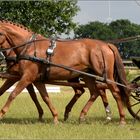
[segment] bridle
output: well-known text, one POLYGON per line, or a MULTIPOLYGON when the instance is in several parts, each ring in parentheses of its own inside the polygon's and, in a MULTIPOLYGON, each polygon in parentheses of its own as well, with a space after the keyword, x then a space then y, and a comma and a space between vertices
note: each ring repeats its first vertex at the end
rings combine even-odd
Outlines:
MULTIPOLYGON (((36 56, 36 51, 35 42, 47 40, 48 39, 37 39, 37 34, 32 34, 32 36, 24 43, 17 46, 6 48, 0 48, 0 53, 2 57, 2 60, 5 60, 7 64, 8 63, 11 62, 11 65, 8 66, 7 70, 19 62, 18 61, 19 56, 18 55, 12 56, 10 56, 11 51, 15 51, 13 50, 15 49, 23 47, 26 47, 21 51, 21 55, 22 54, 26 51, 29 46, 31 46, 32 43, 34 43, 33 47, 34 45, 34 48, 35 52, 34 50, 34 56, 36 56)), ((10 44, 6 36, 5 37, 8 42, 8 44, 10 44)))
POLYGON ((36 34, 32 34, 31 38, 27 41, 25 43, 15 46, 9 48, 0 48, 0 52, 4 52, 8 50, 14 50, 14 49, 21 48, 21 47, 25 47, 26 45, 29 45, 35 42, 46 41, 50 39, 45 38, 45 39, 36 39, 37 36, 36 37, 34 37, 36 34), (33 38, 31 39, 31 38, 33 38))
MULTIPOLYGON (((30 38, 28 39, 27 40, 27 41, 19 45, 11 47, 7 48, 0 48, 0 51, 2 57, 3 57, 2 61, 3 60, 10 62, 10 61, 16 63, 17 63, 19 56, 20 55, 18 55, 11 57, 10 54, 11 51, 14 51, 14 49, 21 48, 21 47, 25 47, 21 53, 22 56, 23 54, 27 49, 30 45, 31 46, 32 43, 34 43, 33 45, 34 49, 34 56, 36 56, 36 48, 35 44, 37 42, 50 40, 46 38, 41 39, 37 39, 38 34, 32 34, 30 38), (8 50, 9 52, 10 53, 7 52, 8 50), (4 54, 5 53, 7 54, 4 54)), ((12 45, 9 43, 9 41, 5 35, 3 34, 5 37, 8 43, 9 44, 10 44, 10 46, 12 45)))

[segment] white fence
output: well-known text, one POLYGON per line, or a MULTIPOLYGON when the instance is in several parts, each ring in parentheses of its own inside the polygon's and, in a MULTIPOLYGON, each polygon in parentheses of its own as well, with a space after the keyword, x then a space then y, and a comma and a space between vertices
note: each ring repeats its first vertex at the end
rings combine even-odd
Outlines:
MULTIPOLYGON (((60 87, 58 86, 46 86, 47 92, 50 93, 48 92, 53 93, 59 93, 60 91, 60 87)), ((13 86, 6 91, 9 92, 14 91, 12 90, 16 87, 14 86, 13 86)), ((38 89, 37 91, 36 87, 34 87, 35 92, 38 93, 38 89)), ((28 92, 25 88, 22 92, 28 92)))
POLYGON ((139 68, 130 60, 123 60, 123 63, 125 67, 125 69, 136 70, 139 68))

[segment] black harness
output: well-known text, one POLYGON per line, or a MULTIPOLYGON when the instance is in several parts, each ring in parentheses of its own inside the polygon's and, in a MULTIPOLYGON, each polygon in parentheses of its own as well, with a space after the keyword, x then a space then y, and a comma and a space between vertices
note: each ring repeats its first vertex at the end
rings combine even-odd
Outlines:
POLYGON ((48 61, 44 62, 47 64, 44 65, 43 63, 43 67, 40 77, 41 81, 44 82, 44 81, 49 79, 50 72, 51 68, 50 65, 51 59, 54 54, 54 50, 56 47, 56 38, 53 36, 52 36, 49 47, 48 48, 46 52, 46 57, 47 55, 46 60, 48 61))
POLYGON ((56 47, 56 40, 54 36, 51 38, 49 47, 48 48, 46 51, 46 59, 47 60, 43 61, 45 59, 37 58, 36 55, 36 47, 35 42, 37 41, 41 41, 46 40, 48 39, 43 39, 37 40, 36 38, 36 34, 33 34, 30 40, 25 43, 21 45, 10 48, 2 49, 0 49, 1 53, 2 52, 12 49, 18 48, 21 47, 26 46, 21 53, 22 54, 15 56, 17 57, 12 57, 8 56, 3 59, 7 62, 5 63, 10 63, 10 65, 8 65, 7 70, 7 71, 21 60, 29 60, 31 61, 40 63, 42 66, 42 70, 40 75, 40 79, 43 83, 46 79, 49 79, 50 67, 50 63, 48 62, 51 62, 51 59, 54 54, 54 50, 56 47), (31 43, 34 43, 34 56, 24 55, 24 54, 26 51, 28 47, 31 43))

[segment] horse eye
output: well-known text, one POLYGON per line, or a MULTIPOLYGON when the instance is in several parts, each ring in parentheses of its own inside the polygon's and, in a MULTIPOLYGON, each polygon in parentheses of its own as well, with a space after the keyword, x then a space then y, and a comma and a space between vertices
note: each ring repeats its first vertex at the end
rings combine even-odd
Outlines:
POLYGON ((0 32, 0 36, 2 36, 4 34, 0 32))

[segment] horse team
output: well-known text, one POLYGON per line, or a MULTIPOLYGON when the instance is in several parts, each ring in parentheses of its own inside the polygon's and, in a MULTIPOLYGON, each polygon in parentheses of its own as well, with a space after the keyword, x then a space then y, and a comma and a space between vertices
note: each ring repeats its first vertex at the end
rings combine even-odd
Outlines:
MULTIPOLYGON (((105 89, 98 88, 95 78, 84 75, 57 67, 49 65, 45 66, 43 64, 26 59, 30 57, 47 60, 46 51, 49 47, 50 43, 50 39, 48 39, 38 34, 34 37, 34 33, 23 26, 12 22, 2 20, 0 23, 0 50, 4 55, 7 61, 8 71, 6 72, 19 76, 13 80, 7 79, 4 84, 0 89, 0 96, 11 86, 18 81, 16 86, 9 96, 5 104, 0 111, 0 119, 5 115, 14 99, 18 96, 25 87, 28 91, 32 99, 35 103, 39 113, 39 119, 42 119, 43 111, 37 99, 33 87, 33 83, 40 93, 42 98, 49 108, 52 114, 54 123, 57 124, 58 122, 58 113, 56 109, 52 104, 45 87, 45 84, 40 80, 40 76, 44 77, 43 81, 46 83, 57 80, 62 80, 70 82, 74 82, 79 83, 79 77, 81 77, 85 83, 86 87, 89 89, 90 97, 81 112, 79 117, 79 121, 84 121, 87 113, 91 106, 98 96, 101 96, 104 104, 106 108, 107 114, 111 115, 110 114, 109 106, 106 97, 105 89), (9 57, 16 57, 16 63, 12 61, 8 61, 9 57), (47 70, 49 66, 49 71, 47 70)), ((129 105, 129 86, 127 82, 124 67, 119 53, 116 47, 112 44, 104 42, 100 40, 90 39, 81 39, 77 40, 64 41, 56 40, 56 47, 54 51, 54 55, 51 57, 51 61, 56 64, 61 64, 74 69, 104 77, 106 86, 111 92, 116 101, 120 117, 120 124, 124 125, 126 122, 125 120, 124 105, 129 105), (118 82, 125 86, 119 86, 114 82, 118 82)), ((72 99, 66 107, 64 118, 66 121, 73 106, 77 100, 84 92, 84 88, 79 88, 73 87, 75 94, 72 99)), ((110 119, 110 115, 106 117, 110 119)))

